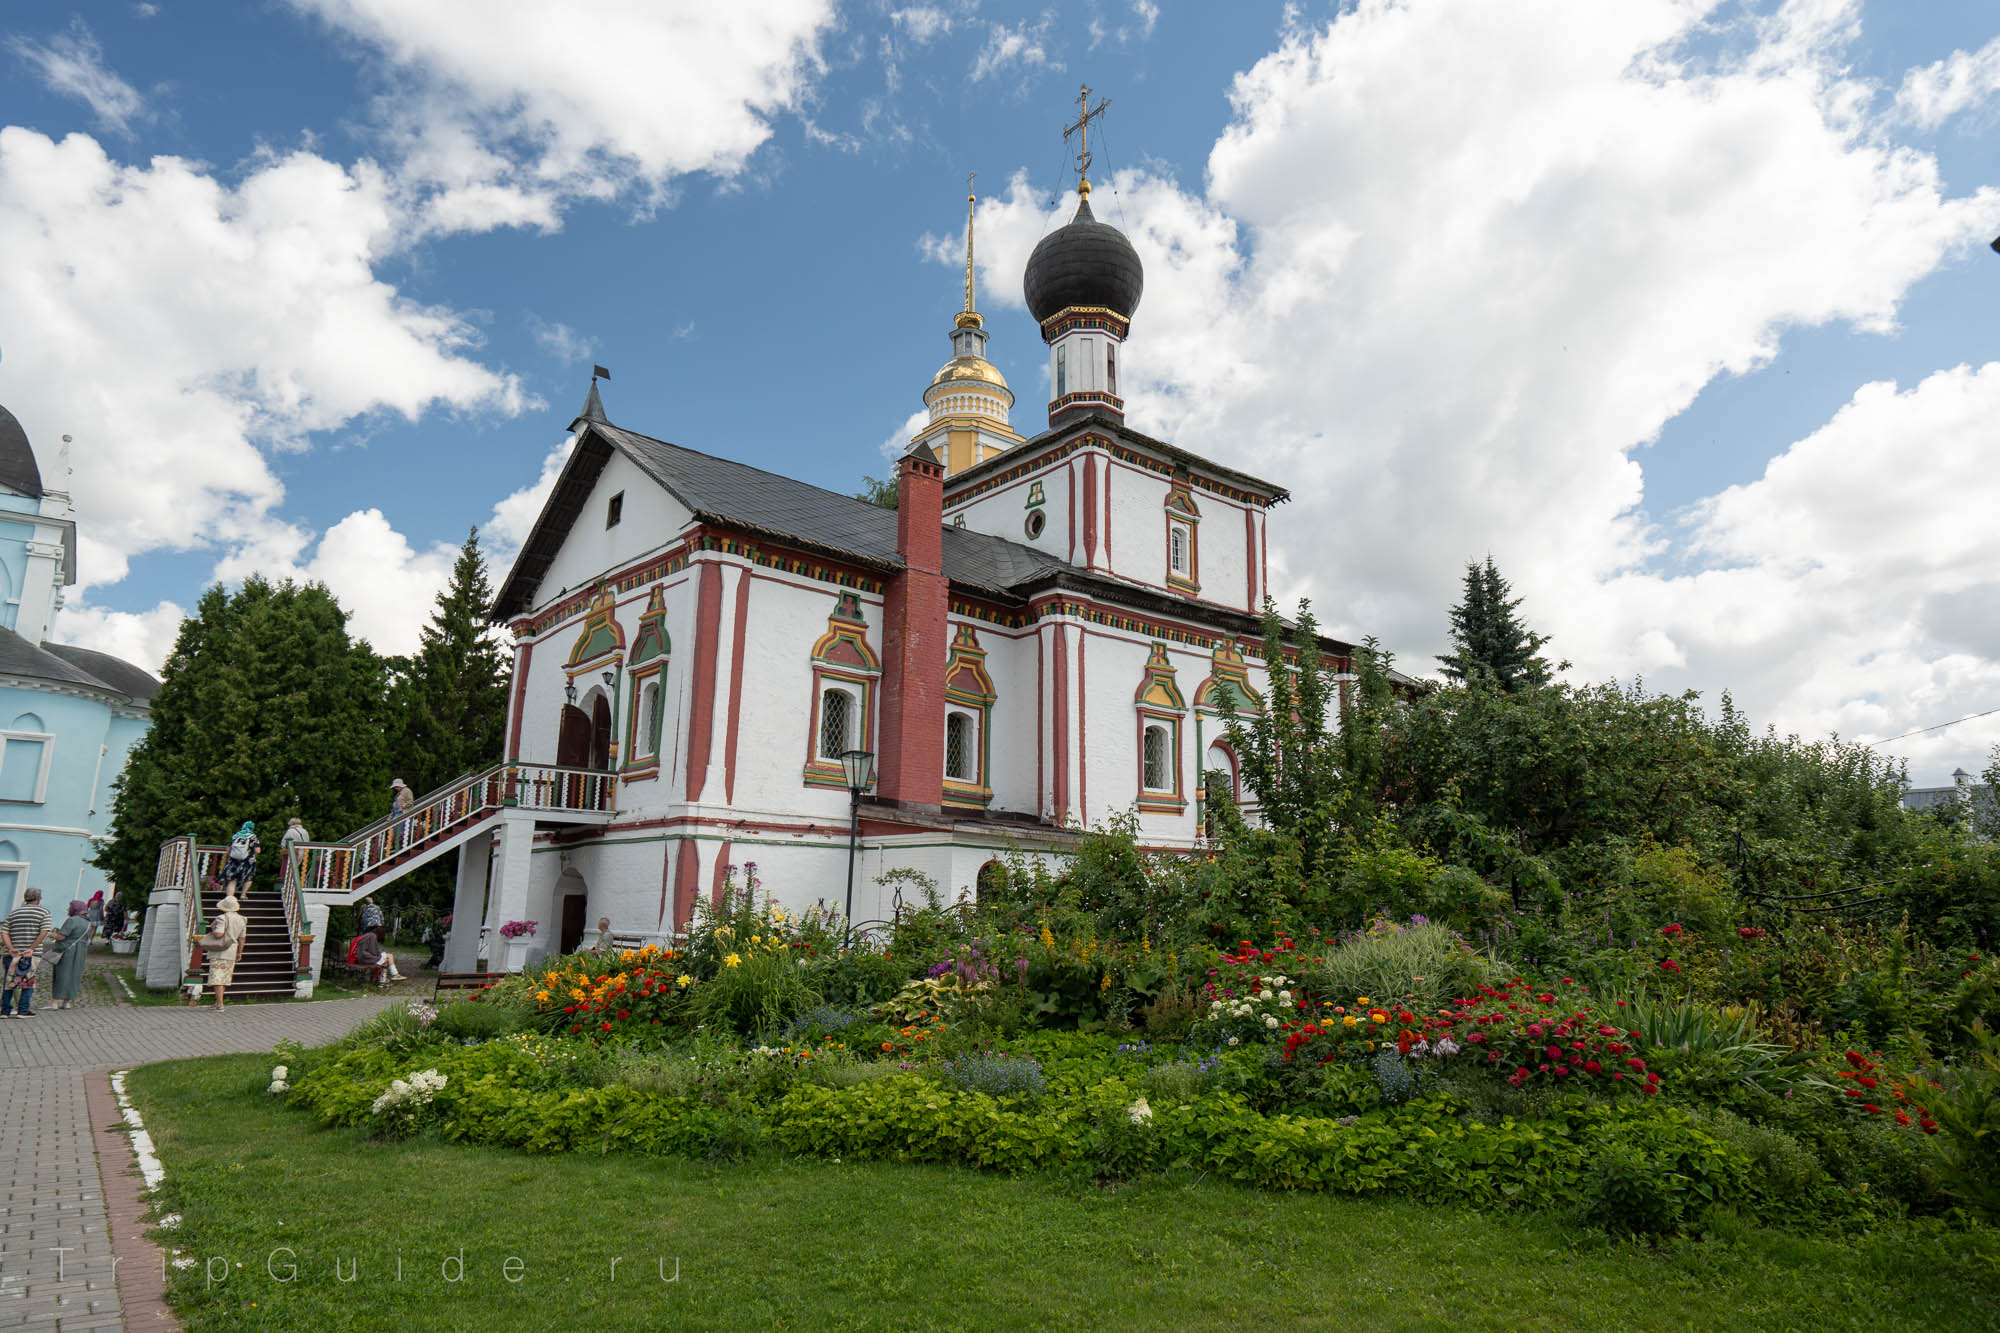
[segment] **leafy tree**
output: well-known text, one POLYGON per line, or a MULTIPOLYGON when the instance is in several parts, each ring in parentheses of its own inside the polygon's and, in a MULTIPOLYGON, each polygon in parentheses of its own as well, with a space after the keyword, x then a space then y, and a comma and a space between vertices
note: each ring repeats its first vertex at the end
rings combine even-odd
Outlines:
POLYGON ((160 843, 190 833, 203 843, 222 844, 244 819, 255 821, 266 847, 264 873, 269 875, 286 818, 298 814, 317 835, 345 833, 378 815, 389 776, 385 665, 366 642, 349 639, 345 613, 322 584, 272 583, 252 575, 234 595, 212 587, 182 627, 164 669, 148 734, 135 746, 115 791, 109 842, 95 861, 130 893, 152 883, 160 843))
POLYGON ((879 478, 865 475, 862 479, 862 489, 852 497, 892 510, 898 509, 898 491, 897 480, 893 475, 887 478, 879 478))
POLYGON ((1330 724, 1329 707, 1336 695, 1320 648, 1316 622, 1306 601, 1301 602, 1288 653, 1283 623, 1267 597, 1263 617, 1264 653, 1268 669, 1268 698, 1242 718, 1231 705, 1224 710, 1225 733, 1238 756, 1244 787, 1253 794, 1266 826, 1281 836, 1297 838, 1304 846, 1306 866, 1314 866, 1330 832, 1334 809, 1343 790, 1341 740, 1330 724))
POLYGON ((1461 603, 1450 611, 1453 653, 1438 658, 1445 676, 1454 683, 1488 683, 1510 693, 1520 688, 1545 684, 1550 678, 1550 666, 1540 652, 1548 638, 1529 629, 1516 612, 1523 599, 1509 596, 1511 588, 1488 555, 1483 566, 1471 562, 1466 566, 1461 603))
POLYGON ((398 721, 393 759, 398 774, 419 794, 501 759, 511 665, 485 620, 493 596, 474 530, 463 543, 448 586, 439 594, 429 623, 422 629, 419 649, 413 658, 394 660, 391 708, 398 721))

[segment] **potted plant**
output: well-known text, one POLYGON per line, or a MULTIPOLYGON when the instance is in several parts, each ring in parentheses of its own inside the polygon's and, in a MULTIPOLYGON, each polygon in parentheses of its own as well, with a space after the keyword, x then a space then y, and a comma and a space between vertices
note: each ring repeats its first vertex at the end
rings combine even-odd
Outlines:
POLYGON ((534 921, 518 920, 505 922, 500 928, 499 933, 504 943, 504 971, 511 973, 523 970, 527 962, 532 938, 535 934, 538 923, 534 921))
POLYGON ((109 938, 112 954, 136 955, 140 935, 136 929, 129 927, 125 930, 109 938))

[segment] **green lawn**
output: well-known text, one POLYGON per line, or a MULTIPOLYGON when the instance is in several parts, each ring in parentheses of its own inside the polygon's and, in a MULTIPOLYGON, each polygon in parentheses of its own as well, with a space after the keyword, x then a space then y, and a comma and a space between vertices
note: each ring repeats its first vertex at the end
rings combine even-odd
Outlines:
POLYGON ((1990 1329, 2000 1325, 2000 1237, 1899 1227, 1851 1245, 1759 1231, 1652 1252, 1541 1216, 1483 1215, 1385 1201, 1248 1191, 1214 1181, 1169 1178, 1113 1190, 1055 1177, 1007 1178, 945 1168, 761 1158, 731 1166, 583 1155, 549 1158, 430 1142, 380 1144, 355 1131, 323 1131, 263 1094, 269 1057, 225 1057, 141 1068, 130 1082, 168 1172, 160 1209, 184 1215, 168 1242, 199 1262, 174 1278, 173 1301, 190 1328, 437 1329, 570 1327, 841 1328, 1536 1329, 1990 1329), (462 1254, 463 1280, 447 1282, 442 1267, 462 1254))

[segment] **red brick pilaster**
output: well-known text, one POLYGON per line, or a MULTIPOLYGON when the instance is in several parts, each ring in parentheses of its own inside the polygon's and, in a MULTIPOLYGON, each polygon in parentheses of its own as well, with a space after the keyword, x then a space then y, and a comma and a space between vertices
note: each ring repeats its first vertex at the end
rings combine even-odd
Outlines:
POLYGON ((947 581, 942 570, 942 512, 944 468, 927 448, 904 456, 898 476, 898 550, 906 565, 886 590, 881 714, 879 727, 878 792, 883 799, 934 808, 941 806, 943 793, 945 669, 949 650, 947 581))

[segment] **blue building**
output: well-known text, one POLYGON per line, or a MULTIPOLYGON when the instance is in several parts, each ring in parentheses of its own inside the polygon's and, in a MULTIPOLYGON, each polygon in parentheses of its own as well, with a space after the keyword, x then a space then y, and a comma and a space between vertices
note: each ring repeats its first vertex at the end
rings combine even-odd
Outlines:
MULTIPOLYGON (((129 751, 150 725, 150 704, 160 685, 150 673, 107 654, 48 641, 54 617, 75 577, 76 530, 67 484, 67 438, 54 486, 45 485, 33 449, 17 419, 0 405, 0 914, 11 909, 29 884, 43 889, 44 903, 59 919, 66 901, 113 889, 104 872, 89 863, 104 839, 110 816, 112 784, 123 769, 129 751)), ((142 910, 148 886, 134 885, 123 897, 135 915, 142 910)))

